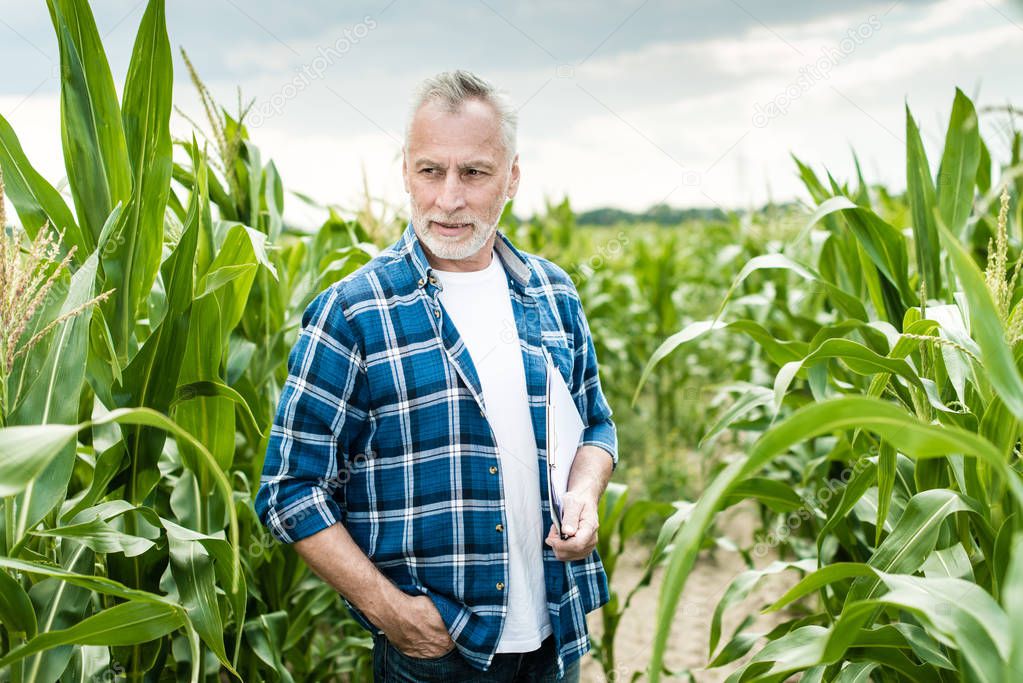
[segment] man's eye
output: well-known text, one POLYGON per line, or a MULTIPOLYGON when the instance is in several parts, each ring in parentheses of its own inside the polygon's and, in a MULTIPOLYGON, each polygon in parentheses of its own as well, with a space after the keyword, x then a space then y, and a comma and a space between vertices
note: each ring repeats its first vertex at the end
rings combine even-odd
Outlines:
POLYGON ((420 173, 428 174, 432 174, 435 169, 433 168, 423 168, 425 169, 421 169, 420 173))
POLYGON ((482 172, 477 169, 467 169, 466 173, 469 175, 475 176, 482 175, 482 172))

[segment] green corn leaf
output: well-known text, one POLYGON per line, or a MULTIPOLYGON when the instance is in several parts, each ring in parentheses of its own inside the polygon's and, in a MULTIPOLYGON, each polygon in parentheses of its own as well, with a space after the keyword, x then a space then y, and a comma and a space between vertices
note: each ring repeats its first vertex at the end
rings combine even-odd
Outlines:
POLYGON ((33 240, 40 229, 47 223, 58 231, 64 231, 62 247, 65 251, 72 246, 76 247, 74 261, 80 265, 92 253, 95 242, 92 235, 81 230, 63 198, 31 165, 10 125, 4 117, 0 115, 0 168, 4 175, 5 190, 16 210, 23 227, 33 240))
POLYGON ((808 574, 773 603, 761 610, 765 613, 779 610, 794 602, 838 581, 859 577, 868 577, 876 575, 874 570, 868 565, 863 563, 841 562, 835 562, 808 574))
POLYGON ((992 386, 1010 412, 1018 419, 1023 420, 1023 380, 1007 342, 1005 329, 983 275, 967 251, 943 223, 939 223, 939 229, 944 245, 961 283, 965 297, 969 305, 969 319, 971 332, 980 347, 981 358, 992 386))
POLYGON ((935 190, 928 161, 922 143, 919 130, 907 105, 905 110, 906 120, 907 154, 907 190, 912 216, 912 225, 917 264, 917 271, 925 277, 927 291, 936 294, 941 291, 940 266, 940 245, 934 220, 935 190))
POLYGON ((871 679, 871 673, 880 665, 876 662, 849 662, 844 664, 838 676, 833 679, 835 683, 870 683, 871 679))
POLYGON ((978 116, 971 100, 957 87, 952 111, 946 135, 944 151, 938 173, 938 179, 936 191, 938 208, 943 222, 957 238, 962 235, 972 208, 974 191, 982 155, 978 116))
POLYGON ((19 634, 23 638, 31 638, 36 634, 37 628, 36 615, 28 595, 22 587, 20 583, 5 572, 0 572, 0 621, 10 634, 19 634))
POLYGON ((804 573, 815 571, 816 563, 812 558, 796 562, 774 561, 762 569, 752 569, 741 573, 730 582, 716 606, 711 622, 708 655, 712 657, 720 640, 722 621, 725 611, 731 606, 744 600, 757 585, 767 576, 773 576, 785 571, 794 569, 804 573))
POLYGON ((879 545, 881 541, 887 519, 895 484, 897 469, 897 452, 886 441, 880 444, 877 468, 878 496, 878 508, 875 526, 875 545, 879 545))
MULTIPOLYGON (((820 287, 832 298, 836 306, 850 317, 866 321, 867 315, 860 301, 821 277, 821 275, 808 266, 801 264, 782 254, 767 254, 754 257, 746 263, 733 280, 720 305, 717 314, 719 318, 736 288, 752 274, 761 270, 775 269, 786 270, 795 274, 809 282, 815 287, 820 287)), ((812 225, 817 221, 813 221, 808 225, 812 225)))
POLYGON ((1002 476, 1016 500, 1023 503, 1023 484, 1010 472, 997 450, 989 442, 965 430, 926 424, 905 413, 901 408, 876 399, 856 396, 840 398, 806 406, 764 434, 754 445, 748 456, 729 465, 708 486, 679 531, 669 558, 659 598, 656 632, 648 671, 653 681, 658 681, 674 609, 708 528, 731 487, 755 473, 768 462, 795 444, 815 436, 845 429, 860 429, 873 432, 890 441, 897 450, 912 458, 943 457, 951 452, 979 458, 988 463, 1002 476))
MULTIPOLYGON (((866 601, 851 607, 849 618, 844 611, 834 629, 839 635, 843 620, 855 621, 857 614, 871 611, 871 607, 891 605, 911 612, 929 626, 928 630, 945 643, 957 648, 978 680, 992 682, 1010 680, 1002 677, 1009 646, 1009 619, 987 592, 973 583, 959 579, 917 577, 877 572, 889 591, 876 601, 866 601)), ((833 651, 840 650, 845 637, 829 644, 833 651)))
POLYGON ((737 421, 742 419, 755 409, 772 403, 774 395, 770 389, 749 383, 737 383, 727 388, 741 391, 739 395, 706 430, 698 445, 702 447, 711 442, 725 430, 737 421))
MULTIPOLYGON (((244 575, 240 576, 238 581, 234 582, 232 575, 232 562, 233 548, 225 539, 197 532, 165 519, 160 520, 166 530, 168 538, 179 544, 188 542, 200 544, 212 560, 213 565, 219 585, 228 595, 233 612, 234 623, 243 623, 245 619, 248 594, 244 575), (232 591, 231 585, 236 586, 232 591)), ((242 633, 241 629, 236 629, 235 664, 240 651, 242 633)))
MULTIPOLYGON (((0 568, 36 576, 41 576, 97 593, 135 602, 154 602, 171 606, 178 605, 164 596, 131 588, 117 581, 105 577, 86 574, 74 570, 79 567, 87 569, 92 567, 88 562, 75 562, 70 569, 34 561, 17 560, 0 556, 0 568)), ((84 559, 91 561, 92 555, 83 555, 84 559)), ((84 551, 86 546, 78 546, 84 551)))
MULTIPOLYGON (((815 626, 802 627, 768 644, 750 660, 742 680, 759 681, 776 680, 802 670, 839 661, 856 641, 865 623, 883 607, 891 606, 911 612, 945 643, 959 650, 975 680, 993 683, 1002 679, 1004 663, 1008 650, 1008 617, 984 590, 972 583, 958 579, 935 579, 886 573, 860 565, 854 570, 844 566, 845 571, 870 571, 889 591, 878 598, 847 603, 831 629, 815 626)), ((842 578, 841 572, 835 571, 829 575, 834 579, 842 578)))
POLYGON ((923 563, 920 568, 928 578, 960 578, 976 583, 971 560, 961 542, 947 548, 938 549, 932 552, 923 563))
POLYGON ((120 115, 132 180, 130 198, 126 198, 126 210, 112 242, 113 248, 104 250, 103 268, 108 279, 119 285, 106 306, 114 343, 120 357, 127 359, 129 344, 136 321, 136 313, 145 303, 160 265, 164 215, 169 194, 172 165, 172 147, 169 126, 173 77, 170 47, 166 32, 163 0, 150 0, 138 31, 128 71, 120 115))
POLYGON ((180 609, 170 605, 141 602, 129 602, 114 606, 65 629, 41 633, 24 645, 16 648, 0 659, 0 667, 8 666, 38 652, 63 645, 71 644, 113 646, 143 643, 159 638, 182 627, 184 623, 180 609))
POLYGON ((61 66, 61 94, 62 138, 66 170, 82 230, 97 240, 107 218, 117 203, 127 203, 131 193, 132 182, 126 143, 113 79, 89 5, 85 0, 46 0, 57 36, 61 66))
MULTIPOLYGON (((11 424, 56 423, 71 423, 78 419, 78 402, 67 398, 79 396, 85 377, 89 328, 94 307, 89 307, 54 328, 52 343, 36 346, 44 358, 10 418, 11 424)), ((16 516, 12 546, 18 542, 28 529, 32 528, 48 513, 63 502, 75 459, 74 444, 69 444, 53 457, 44 470, 25 483, 24 490, 15 502, 16 516)), ((82 306, 94 296, 98 257, 94 252, 72 276, 68 292, 57 316, 64 315, 82 306)))
POLYGON ((229 527, 229 537, 232 548, 232 578, 231 589, 234 590, 240 578, 240 563, 237 513, 232 502, 233 496, 232 489, 227 477, 204 445, 185 430, 161 413, 145 408, 122 408, 77 425, 46 425, 15 427, 0 429, 0 487, 0 494, 5 490, 1 487, 9 484, 9 479, 3 475, 8 471, 22 479, 26 479, 28 472, 38 472, 43 468, 36 463, 43 462, 43 465, 81 430, 87 427, 112 423, 149 426, 165 431, 175 436, 180 442, 188 444, 197 457, 196 461, 186 463, 191 470, 209 477, 228 511, 229 527), (9 464, 13 462, 24 463, 20 468, 9 464))
POLYGON ((747 631, 754 620, 752 616, 747 616, 735 630, 732 636, 707 665, 707 669, 719 667, 732 662, 747 654, 760 638, 760 634, 747 631))
POLYGON ((835 338, 824 342, 803 359, 786 364, 776 376, 774 390, 774 407, 776 415, 792 381, 801 369, 813 366, 831 359, 840 359, 855 373, 867 376, 882 373, 889 373, 901 377, 911 384, 923 390, 923 385, 917 372, 904 360, 881 356, 865 346, 852 340, 835 338))
MULTIPOLYGON (((947 489, 933 489, 922 491, 911 498, 896 526, 880 546, 875 550, 867 564, 886 573, 905 573, 914 571, 920 568, 934 549, 942 525, 948 516, 957 512, 972 512, 980 524, 986 522, 984 512, 976 504, 955 491, 947 489)), ((847 602, 874 597, 877 580, 857 580, 847 595, 847 602)), ((993 532, 989 529, 987 534, 993 538, 993 532)))
POLYGON ((1015 673, 1023 672, 1023 623, 1018 617, 1023 609, 1023 535, 1017 532, 1011 538, 1011 556, 1005 576, 1002 598, 1002 604, 1006 613, 1012 615, 1008 632, 1010 643, 1010 654, 1008 664, 1008 670, 1015 673))
MULTIPOLYGON (((46 578, 31 585, 29 595, 37 615, 37 632, 42 633, 67 628, 80 622, 86 616, 92 594, 81 586, 54 578, 46 578)), ((31 656, 23 664, 23 679, 27 681, 56 681, 67 667, 73 655, 73 648, 69 645, 49 649, 31 656)), ((92 570, 96 560, 95 556, 86 546, 71 542, 62 545, 60 559, 64 573, 88 572, 92 570)))
MULTIPOLYGON (((867 458, 857 460, 846 485, 841 490, 841 496, 836 507, 830 510, 827 520, 818 533, 817 540, 818 556, 821 556, 824 541, 837 527, 845 522, 847 516, 877 481, 877 466, 875 461, 867 458)), ((834 491, 835 486, 833 482, 828 488, 822 487, 821 491, 834 491)))
POLYGON ((135 557, 147 551, 155 546, 154 542, 146 538, 125 533, 117 529, 105 520, 97 517, 86 522, 31 532, 35 535, 59 538, 68 538, 84 544, 95 552, 103 554, 122 553, 127 557, 135 557))
POLYGON ((830 195, 817 176, 809 166, 793 155, 791 155, 793 160, 796 164, 800 177, 811 196, 815 202, 820 203, 826 200, 830 195))
POLYGON ((808 345, 804 342, 778 340, 760 324, 752 320, 738 320, 728 323, 716 319, 693 322, 663 341, 650 357, 642 371, 632 398, 634 406, 644 385, 657 365, 679 347, 700 337, 713 330, 725 329, 746 334, 765 347, 765 352, 779 365, 802 358, 808 352, 808 345))
POLYGON ((33 426, 16 426, 0 429, 0 497, 14 496, 25 490, 63 450, 65 446, 79 430, 75 425, 55 425, 33 426))
POLYGON ((224 624, 217 601, 215 578, 214 560, 197 541, 167 531, 170 550, 170 566, 181 602, 187 611, 191 623, 202 640, 217 656, 223 665, 234 673, 224 647, 224 624))
POLYGON ((244 630, 247 642, 252 651, 272 672, 276 672, 276 680, 286 683, 295 683, 293 678, 281 659, 281 653, 276 644, 286 641, 287 626, 289 618, 287 613, 279 611, 267 614, 263 614, 245 624, 244 630))
POLYGON ((261 430, 249 404, 242 395, 228 385, 216 380, 211 381, 207 380, 189 383, 178 387, 172 407, 189 400, 202 396, 218 396, 228 399, 237 405, 250 428, 257 434, 262 434, 261 430))
POLYGON ((724 505, 728 506, 746 499, 755 499, 776 512, 790 512, 803 508, 805 503, 789 484, 780 481, 762 477, 752 477, 735 485, 724 501, 724 505))

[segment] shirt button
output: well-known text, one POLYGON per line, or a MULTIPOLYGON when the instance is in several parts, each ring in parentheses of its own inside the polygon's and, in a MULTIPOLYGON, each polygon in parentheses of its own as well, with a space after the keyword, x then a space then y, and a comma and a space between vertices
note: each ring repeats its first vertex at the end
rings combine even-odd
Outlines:
POLYGON ((425 279, 421 278, 418 281, 418 286, 422 287, 425 283, 425 279))
POLYGON ((502 590, 504 589, 505 585, 503 582, 498 582, 496 585, 497 590, 501 591, 502 590))
POLYGON ((432 284, 436 284, 437 282, 436 278, 432 276, 429 279, 430 283, 432 284))
POLYGON ((495 466, 490 466, 489 468, 489 472, 492 474, 496 474, 497 472, 497 467, 495 466))
POLYGON ((439 309, 434 309, 434 313, 435 317, 439 318, 441 314, 439 309))
POLYGON ((503 532, 504 529, 503 524, 499 523, 498 523, 495 528, 497 532, 503 532))

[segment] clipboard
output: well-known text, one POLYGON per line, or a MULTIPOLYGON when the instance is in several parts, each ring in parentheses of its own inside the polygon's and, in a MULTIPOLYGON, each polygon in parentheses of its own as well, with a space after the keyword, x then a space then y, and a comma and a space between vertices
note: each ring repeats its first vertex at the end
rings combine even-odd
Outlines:
POLYGON ((543 350, 546 362, 546 396, 547 480, 552 519, 562 540, 567 539, 562 530, 563 501, 567 488, 569 475, 584 428, 584 423, 569 389, 556 365, 545 347, 543 350))

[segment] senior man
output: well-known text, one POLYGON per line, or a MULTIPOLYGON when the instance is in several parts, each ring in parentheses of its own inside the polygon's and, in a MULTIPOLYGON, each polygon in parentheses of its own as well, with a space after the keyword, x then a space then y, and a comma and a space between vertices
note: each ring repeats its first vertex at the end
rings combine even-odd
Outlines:
POLYGON ((288 358, 289 375, 278 404, 256 503, 260 518, 280 541, 291 543, 313 571, 339 592, 357 620, 374 635, 374 676, 383 681, 578 681, 580 658, 590 647, 584 615, 609 601, 607 578, 597 551, 598 502, 617 463, 617 435, 600 384, 593 342, 576 290, 564 270, 544 258, 519 251, 497 227, 505 203, 515 195, 519 182, 515 111, 504 94, 475 74, 455 70, 424 80, 413 99, 405 140, 402 170, 412 218, 399 240, 352 274, 321 292, 305 310, 298 339, 288 358), (563 540, 554 529, 547 492, 545 407, 546 349, 568 386, 585 424, 564 500, 563 540))

